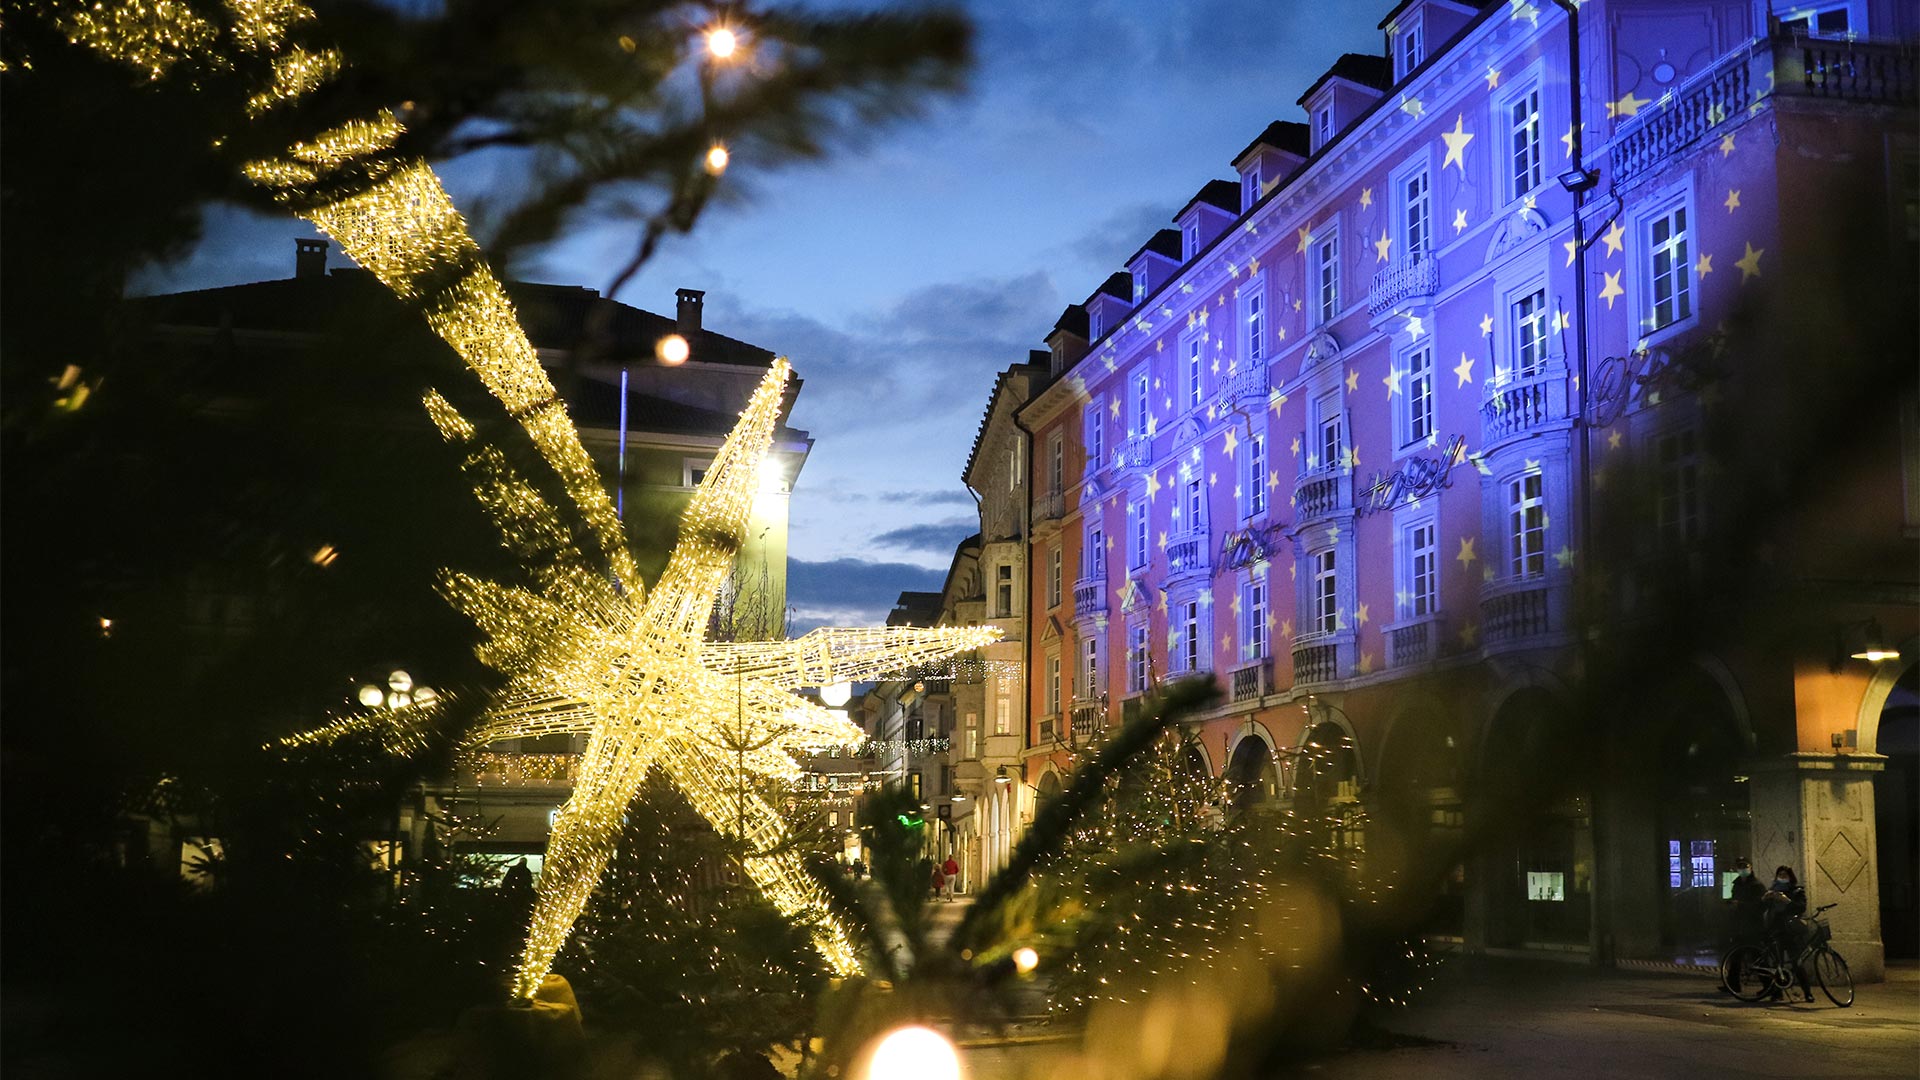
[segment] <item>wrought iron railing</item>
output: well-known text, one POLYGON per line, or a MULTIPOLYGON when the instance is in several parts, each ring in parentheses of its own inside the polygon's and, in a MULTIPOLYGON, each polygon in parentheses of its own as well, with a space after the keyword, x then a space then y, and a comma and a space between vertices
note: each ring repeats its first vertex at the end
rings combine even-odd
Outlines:
POLYGON ((1428 255, 1420 254, 1395 260, 1374 275, 1369 293, 1368 306, 1369 316, 1375 316, 1396 311, 1412 301, 1432 298, 1438 286, 1437 261, 1428 255))
POLYGON ((1220 387, 1218 396, 1222 403, 1231 406, 1237 404, 1245 408, 1265 408, 1269 388, 1267 371, 1264 363, 1255 362, 1250 368, 1233 373, 1220 387))
POLYGON ((1151 440, 1144 435, 1134 435, 1122 440, 1113 451, 1112 464, 1118 470, 1143 468, 1151 462, 1151 440))

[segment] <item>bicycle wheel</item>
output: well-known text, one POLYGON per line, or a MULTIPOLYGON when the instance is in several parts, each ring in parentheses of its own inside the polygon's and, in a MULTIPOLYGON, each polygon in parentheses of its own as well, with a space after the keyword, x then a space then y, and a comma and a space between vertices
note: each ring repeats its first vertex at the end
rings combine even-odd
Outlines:
POLYGON ((1773 989, 1773 966, 1765 950, 1757 945, 1743 945, 1731 950, 1726 956, 1724 984, 1739 1000, 1750 1002, 1757 1001, 1773 989))
POLYGON ((1838 1007, 1850 1007, 1854 1000, 1854 988, 1848 965, 1842 957, 1830 948, 1823 947, 1813 956, 1815 973, 1824 993, 1838 1007))

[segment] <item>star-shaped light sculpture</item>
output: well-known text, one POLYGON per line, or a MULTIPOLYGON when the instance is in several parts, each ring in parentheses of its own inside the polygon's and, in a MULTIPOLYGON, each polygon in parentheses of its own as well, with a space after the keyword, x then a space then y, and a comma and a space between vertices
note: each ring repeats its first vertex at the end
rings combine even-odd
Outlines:
MULTIPOLYGON (((825 896, 788 843, 783 817, 752 785, 756 778, 797 777, 796 750, 859 742, 861 729, 792 693, 796 688, 866 680, 930 665, 998 639, 995 628, 818 630, 794 641, 719 643, 704 641, 710 613, 744 538, 791 369, 784 357, 774 361, 688 504, 677 548, 650 592, 644 588, 613 503, 502 288, 429 165, 390 156, 404 129, 392 111, 347 121, 244 167, 246 175, 340 242, 345 254, 417 310, 516 420, 548 468, 565 505, 558 509, 440 394, 428 392, 426 408, 445 438, 468 449, 464 465, 482 505, 531 579, 527 586, 443 574, 442 593, 482 629, 481 659, 508 677, 464 745, 556 733, 584 734, 588 741, 572 794, 555 819, 513 993, 532 997, 614 853, 622 816, 650 769, 661 769, 717 829, 743 842, 745 873, 785 916, 826 913, 825 896), (365 184, 338 184, 363 172, 365 184)), ((337 53, 309 54, 286 41, 290 28, 315 16, 311 9, 291 3, 235 6, 230 43, 184 7, 104 7, 68 12, 61 25, 75 43, 159 77, 184 55, 230 48, 279 56, 274 84, 248 102, 255 117, 320 87, 345 63, 337 53)), ((356 730, 373 732, 389 750, 414 747, 436 710, 410 707, 342 721, 288 739, 291 744, 319 744, 356 730)), ((816 922, 816 944, 829 966, 843 974, 859 970, 845 930, 825 916, 816 922)))

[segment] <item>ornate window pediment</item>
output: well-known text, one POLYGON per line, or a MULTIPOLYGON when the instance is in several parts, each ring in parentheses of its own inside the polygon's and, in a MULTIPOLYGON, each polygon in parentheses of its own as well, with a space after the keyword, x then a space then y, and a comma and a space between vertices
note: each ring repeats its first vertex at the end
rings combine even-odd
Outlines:
POLYGON ((1315 333, 1309 342, 1304 365, 1309 368, 1333 362, 1338 359, 1341 349, 1335 338, 1329 332, 1321 331, 1315 333))
POLYGON ((1547 223, 1543 215, 1536 209, 1522 207, 1502 219, 1494 232, 1487 251, 1486 260, 1490 261, 1524 244, 1534 237, 1546 231, 1547 223))

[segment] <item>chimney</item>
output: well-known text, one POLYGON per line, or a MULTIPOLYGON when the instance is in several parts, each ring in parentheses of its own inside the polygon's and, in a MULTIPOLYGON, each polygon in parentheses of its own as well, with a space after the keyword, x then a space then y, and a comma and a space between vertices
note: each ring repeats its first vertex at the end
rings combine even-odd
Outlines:
POLYGON ((325 276, 329 243, 325 240, 296 238, 296 279, 321 278, 325 276))
POLYGON ((692 335, 701 330, 704 291, 684 288, 676 290, 677 304, 676 329, 681 336, 691 339, 692 335))

